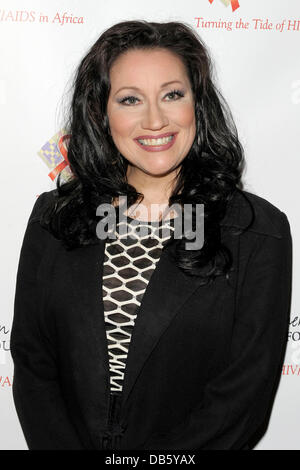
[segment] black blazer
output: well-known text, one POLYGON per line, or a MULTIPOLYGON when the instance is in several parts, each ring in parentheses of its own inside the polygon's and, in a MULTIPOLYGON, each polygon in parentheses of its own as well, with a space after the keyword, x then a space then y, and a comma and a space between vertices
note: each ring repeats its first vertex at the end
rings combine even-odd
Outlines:
POLYGON ((209 286, 200 286, 199 278, 186 276, 176 265, 172 257, 175 245, 166 245, 145 292, 133 332, 128 354, 123 391, 116 420, 111 417, 118 405, 109 394, 109 369, 101 284, 105 240, 67 252, 60 242, 38 224, 40 209, 54 192, 43 192, 35 203, 26 231, 21 252, 17 277, 14 317, 11 334, 11 351, 14 363, 13 397, 17 412, 29 449, 98 449, 111 448, 119 450, 162 449, 190 450, 251 449, 253 438, 265 425, 280 377, 287 339, 292 279, 292 242, 289 223, 285 214, 262 197, 243 191, 255 207, 256 219, 250 230, 236 236, 231 228, 244 228, 252 218, 249 206, 237 190, 222 222, 222 240, 233 252, 233 269, 228 283, 224 276, 219 277, 209 286))

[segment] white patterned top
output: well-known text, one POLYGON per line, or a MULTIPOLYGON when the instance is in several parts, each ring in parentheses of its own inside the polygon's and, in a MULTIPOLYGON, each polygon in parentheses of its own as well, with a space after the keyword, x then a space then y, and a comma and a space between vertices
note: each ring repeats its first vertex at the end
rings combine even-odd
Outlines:
POLYGON ((159 221, 141 221, 125 215, 125 219, 118 222, 115 228, 116 239, 107 239, 105 245, 105 253, 103 269, 102 288, 106 334, 108 346, 110 373, 110 392, 121 392, 124 379, 124 374, 129 347, 133 329, 140 305, 147 286, 160 258, 161 252, 164 245, 169 239, 174 231, 174 218, 166 219, 159 221), (120 234, 120 227, 125 224, 128 234, 120 234))

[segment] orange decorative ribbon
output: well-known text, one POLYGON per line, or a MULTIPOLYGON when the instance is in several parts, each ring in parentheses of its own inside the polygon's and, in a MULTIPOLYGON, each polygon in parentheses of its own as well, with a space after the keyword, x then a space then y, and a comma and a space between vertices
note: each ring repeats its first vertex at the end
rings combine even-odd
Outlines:
POLYGON ((240 7, 239 2, 238 0, 231 0, 232 11, 234 12, 234 11, 240 7))
MULTIPOLYGON (((240 7, 239 2, 238 0, 222 0, 222 1, 226 7, 227 6, 231 3, 232 9, 233 12, 240 7)), ((210 0, 208 1, 212 4, 214 0, 210 0)))
POLYGON ((64 159, 64 160, 57 165, 48 175, 53 181, 59 173, 67 166, 69 166, 69 163, 67 155, 67 150, 64 144, 65 140, 71 136, 67 134, 66 135, 62 135, 59 140, 57 145, 60 152, 64 159))

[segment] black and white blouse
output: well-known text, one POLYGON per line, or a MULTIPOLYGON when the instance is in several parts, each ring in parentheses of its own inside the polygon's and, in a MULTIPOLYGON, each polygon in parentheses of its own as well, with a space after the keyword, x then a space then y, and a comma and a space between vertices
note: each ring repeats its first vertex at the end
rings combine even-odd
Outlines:
POLYGON ((107 238, 105 245, 105 253, 103 269, 102 288, 106 334, 109 358, 110 376, 110 392, 122 392, 126 362, 132 333, 145 290, 160 258, 161 252, 164 245, 169 239, 174 231, 174 218, 164 219, 160 221, 145 221, 137 220, 125 215, 124 219, 116 223, 115 228, 116 239, 107 238), (125 224, 128 234, 123 234, 124 228, 120 231, 121 226, 125 224))

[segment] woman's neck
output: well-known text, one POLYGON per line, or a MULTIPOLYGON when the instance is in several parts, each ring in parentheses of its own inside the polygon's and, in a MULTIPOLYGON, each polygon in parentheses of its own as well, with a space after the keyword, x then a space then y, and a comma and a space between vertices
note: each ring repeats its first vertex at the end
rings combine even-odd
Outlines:
MULTIPOLYGON (((168 219, 178 216, 175 210, 168 212, 169 206, 169 201, 175 181, 174 176, 178 175, 179 168, 167 175, 162 177, 151 176, 128 164, 127 173, 127 182, 136 189, 137 192, 142 193, 144 197, 141 201, 141 198, 134 204, 126 210, 125 215, 142 220, 162 220, 162 217, 168 219)), ((114 207, 119 206, 119 199, 117 196, 113 202, 114 207)))

